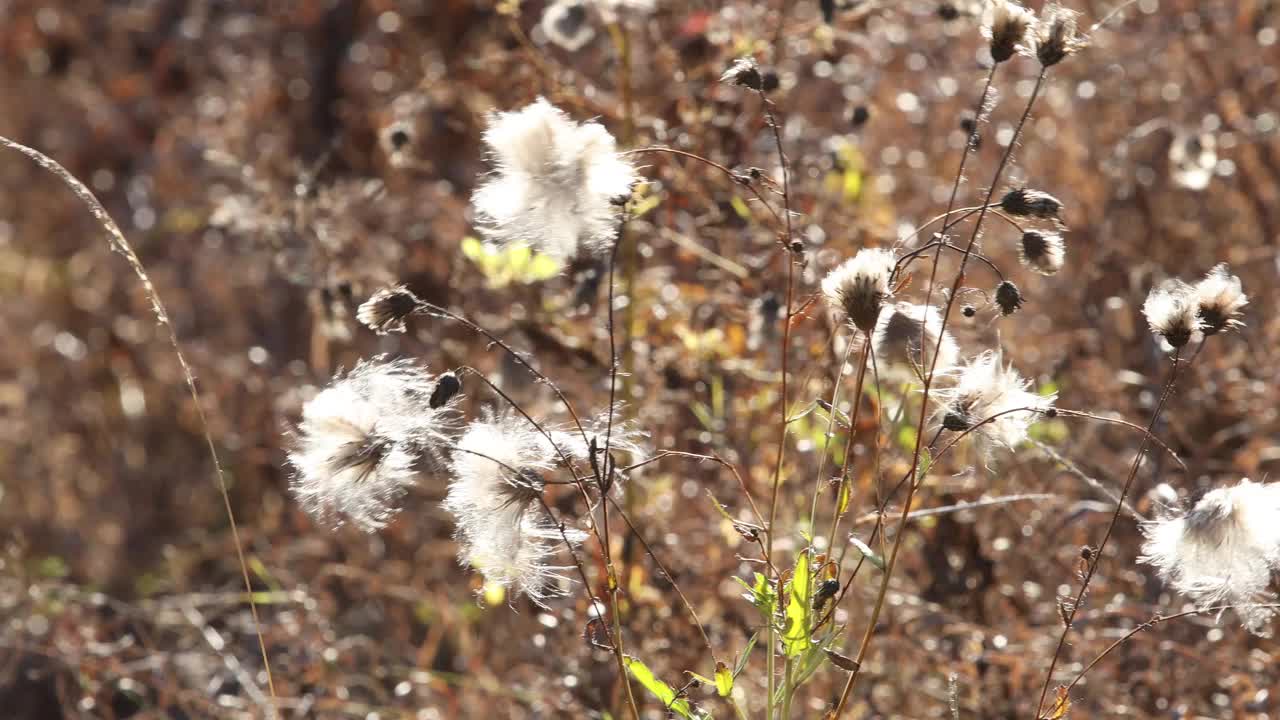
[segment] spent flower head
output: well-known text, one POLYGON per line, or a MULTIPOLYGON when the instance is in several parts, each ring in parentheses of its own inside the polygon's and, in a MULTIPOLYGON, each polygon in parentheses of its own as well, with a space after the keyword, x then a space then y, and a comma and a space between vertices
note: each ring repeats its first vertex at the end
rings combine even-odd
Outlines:
POLYGON ((1146 538, 1139 561, 1154 565, 1162 580, 1204 608, 1226 604, 1247 606, 1235 608, 1245 627, 1255 635, 1270 636, 1268 623, 1275 609, 1256 606, 1276 599, 1270 588, 1272 572, 1280 571, 1280 485, 1255 483, 1243 478, 1239 484, 1207 492, 1186 511, 1176 511, 1142 525, 1146 538))
POLYGON ((744 56, 736 59, 730 67, 720 77, 721 82, 740 86, 759 91, 763 89, 763 79, 758 65, 754 59, 748 56, 744 56))
POLYGON ((1061 270, 1065 262, 1065 246, 1062 235, 1055 233, 1030 230, 1023 233, 1019 245, 1019 257, 1023 264, 1035 272, 1048 276, 1054 275, 1061 270))
POLYGON ((452 396, 439 404, 430 402, 439 380, 419 365, 405 360, 387 362, 379 358, 358 364, 351 372, 342 375, 305 405, 288 459, 295 470, 289 487, 304 509, 321 520, 341 522, 345 517, 366 531, 380 529, 396 513, 398 501, 416 480, 418 463, 433 456, 452 431, 456 414, 452 396))
POLYGON ((1197 296, 1194 288, 1177 279, 1167 279, 1153 288, 1144 303, 1143 312, 1152 331, 1176 349, 1184 346, 1202 331, 1202 322, 1199 316, 1199 308, 1197 296))
POLYGON ((628 197, 637 178, 634 167, 616 152, 615 139, 598 123, 578 124, 542 98, 521 110, 494 114, 483 137, 494 166, 494 173, 477 188, 472 199, 479 229, 489 240, 499 244, 524 243, 549 256, 561 259, 571 257, 580 251, 599 252, 607 249, 614 238, 620 219, 619 202, 628 197))
POLYGON ((896 265, 895 253, 891 250, 869 248, 860 250, 855 256, 833 269, 822 281, 822 291, 828 302, 837 311, 842 312, 851 324, 869 335, 874 329, 883 303, 891 295, 890 280, 896 265))
POLYGON ((941 315, 935 307, 908 303, 896 303, 886 307, 880 314, 871 339, 877 361, 900 364, 910 368, 920 377, 928 375, 934 356, 934 349, 937 348, 936 374, 944 372, 954 364, 958 355, 957 345, 953 337, 944 331, 941 315), (922 353, 921 348, 922 338, 926 347, 922 353))
POLYGON ((937 392, 942 405, 938 412, 940 422, 945 429, 956 431, 972 430, 984 450, 997 446, 1013 449, 1027 438, 1028 429, 1040 414, 1050 409, 1057 395, 1038 395, 1028 390, 1030 383, 1019 375, 1013 366, 1004 364, 1000 352, 985 352, 954 370, 954 384, 937 392))
POLYGON ((418 298, 402 284, 378 290, 365 302, 357 308, 357 319, 363 324, 379 335, 390 333, 404 333, 406 329, 406 320, 420 305, 418 298))
POLYGON ((1021 187, 1008 191, 1003 197, 1000 203, 1000 209, 1010 215, 1017 217, 1027 217, 1050 220, 1058 220, 1062 205, 1061 201, 1046 192, 1021 187))
POLYGON ((454 447, 450 464, 450 481, 443 507, 455 518, 460 562, 479 570, 487 580, 525 594, 538 604, 563 593, 565 567, 554 564, 554 558, 566 539, 572 547, 586 538, 581 531, 566 529, 563 536, 543 505, 541 497, 545 487, 545 475, 556 468, 558 454, 554 445, 544 434, 522 417, 512 415, 473 421, 454 447))
POLYGON ((551 42, 570 52, 574 52, 582 48, 594 38, 595 32, 588 19, 588 6, 586 0, 559 0, 547 6, 543 13, 540 23, 541 29, 551 42))
POLYGON ((1028 50, 1028 31, 1033 25, 1035 19, 1033 13, 1017 3, 1006 0, 992 0, 987 11, 982 29, 983 35, 988 41, 993 60, 997 63, 1005 62, 1018 52, 1028 50))
POLYGON ((1207 336, 1242 326, 1241 313, 1244 306, 1248 304, 1248 298, 1243 292, 1241 281, 1238 277, 1230 273, 1227 265, 1223 263, 1215 266, 1192 289, 1198 308, 1198 316, 1203 332, 1207 336))
POLYGON ((1042 65, 1047 68, 1057 64, 1067 57, 1077 52, 1087 44, 1085 40, 1077 35, 1077 23, 1078 13, 1057 3, 1051 3, 1044 8, 1037 24, 1036 55, 1042 65))

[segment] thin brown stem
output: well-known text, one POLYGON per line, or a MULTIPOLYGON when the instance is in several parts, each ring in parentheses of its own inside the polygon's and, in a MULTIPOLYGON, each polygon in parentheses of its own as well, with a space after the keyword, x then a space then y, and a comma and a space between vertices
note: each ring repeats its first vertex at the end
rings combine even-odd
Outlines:
POLYGON ((266 676, 270 698, 269 717, 276 717, 278 701, 261 622, 236 518, 231 504, 226 476, 216 449, 206 412, 204 408, 194 374, 181 348, 175 327, 146 269, 119 227, 89 188, 55 160, 34 149, 0 136, 0 145, 23 154, 64 183, 88 209, 108 235, 111 248, 123 256, 141 282, 159 323, 165 327, 169 344, 180 366, 213 465, 215 478, 227 517, 266 676))
MULTIPOLYGON (((1144 437, 1121 491, 1120 497, 1103 537, 1093 554, 1079 591, 1071 605, 1067 610, 1063 629, 1048 668, 1039 698, 1035 714, 1036 719, 1040 717, 1052 678, 1077 614, 1100 563, 1106 546, 1117 524, 1123 508, 1123 503, 1129 494, 1146 453, 1149 443, 1148 436, 1144 437)), ((1173 390, 1178 374, 1181 349, 1177 349, 1174 355, 1168 379, 1164 385, 1158 402, 1147 428, 1147 434, 1152 432, 1173 390)))

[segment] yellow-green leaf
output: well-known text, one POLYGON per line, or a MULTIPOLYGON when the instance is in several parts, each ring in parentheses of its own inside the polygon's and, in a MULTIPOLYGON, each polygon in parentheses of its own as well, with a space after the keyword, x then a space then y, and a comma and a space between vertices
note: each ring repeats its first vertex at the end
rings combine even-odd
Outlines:
POLYGON ((473 236, 467 236, 461 241, 460 248, 463 255, 473 262, 485 277, 487 284, 493 288, 499 288, 514 282, 526 284, 549 279, 561 271, 561 263, 552 257, 536 252, 527 245, 515 244, 500 248, 485 244, 473 236))
POLYGON ((715 686, 718 693, 721 697, 729 697, 732 691, 734 683, 734 678, 732 673, 726 664, 722 662, 717 662, 715 676, 715 686))
POLYGON ((660 701, 665 708, 685 718, 690 719, 694 718, 689 702, 682 698, 677 698, 675 690, 669 685, 658 678, 643 662, 636 658, 624 655, 623 660, 626 667, 631 676, 660 701))
POLYGON ((809 569, 808 555, 807 551, 799 554, 789 587, 789 597, 785 615, 786 623, 782 637, 784 651, 787 657, 796 657, 803 653, 811 643, 808 628, 808 613, 811 590, 811 579, 809 569))

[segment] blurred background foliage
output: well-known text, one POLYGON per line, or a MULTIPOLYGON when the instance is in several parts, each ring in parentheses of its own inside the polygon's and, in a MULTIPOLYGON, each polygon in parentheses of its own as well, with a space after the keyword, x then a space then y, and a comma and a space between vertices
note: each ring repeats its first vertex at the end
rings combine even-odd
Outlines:
MULTIPOLYGON (((805 248, 799 300, 808 300, 825 270, 863 246, 886 245, 943 210, 984 70, 976 2, 937 0, 843 2, 830 25, 808 0, 660 2, 655 14, 628 17, 573 54, 549 44, 538 26, 541 0, 297 0, 286 2, 0 0, 0 133, 52 155, 91 187, 122 226, 154 279, 201 385, 214 439, 227 470, 285 718, 599 717, 617 704, 614 666, 583 638, 588 606, 580 592, 546 610, 490 592, 456 566, 440 478, 426 477, 405 513, 380 535, 316 527, 287 497, 282 447, 304 401, 338 369, 380 352, 421 357, 434 368, 474 365, 530 406, 552 411, 547 392, 461 327, 422 321, 403 337, 377 338, 354 323, 354 307, 382 284, 403 282, 428 301, 459 308, 535 357, 578 404, 599 409, 608 397, 603 267, 483 247, 469 228, 468 195, 485 166, 478 141, 488 112, 547 97, 581 120, 596 116, 629 147, 659 144, 695 151, 731 168, 777 168, 759 101, 716 82, 734 56, 753 53, 772 72, 793 174, 797 233, 805 248)), ((7 718, 261 717, 266 688, 225 514, 184 379, 137 281, 72 194, 24 158, 5 152, 0 165, 0 695, 7 718)), ((978 312, 953 325, 967 353, 995 345, 1062 405, 1141 421, 1150 414, 1166 366, 1137 309, 1153 282, 1229 262, 1252 297, 1244 332, 1198 356, 1157 430, 1189 466, 1186 472, 1155 454, 1139 476, 1137 509, 1151 512, 1144 492, 1164 481, 1188 495, 1226 480, 1272 478, 1280 467, 1277 288, 1280 192, 1278 3, 1271 0, 1138 0, 1093 33, 1091 48, 1055 69, 1017 154, 1011 180, 1049 191, 1066 202, 1068 265, 1056 278, 1018 277, 1028 306, 1004 320, 982 292, 965 298, 978 312)), ((1053 496, 914 522, 853 717, 945 717, 953 675, 962 717, 1029 717, 1061 625, 1055 596, 1074 586, 1080 546, 1096 541, 1110 515, 1105 499, 1032 447, 987 468, 971 453, 932 473, 922 508, 1020 492, 1053 496)), ((651 433, 651 447, 720 453, 762 497, 775 458, 781 291, 786 262, 765 214, 738 185, 696 163, 644 155, 647 185, 628 230, 626 413, 651 433)), ((675 687, 715 667, 669 589, 673 577, 698 610, 723 661, 743 652, 758 617, 732 576, 751 578, 750 546, 714 508, 708 491, 735 516, 747 506, 739 484, 720 466, 666 461, 635 476, 625 502, 672 575, 665 578, 631 541, 624 544, 625 628, 634 652, 675 687)), ((1276 715, 1276 644, 1204 617, 1159 627, 1125 646, 1075 690, 1080 717, 1264 717, 1276 715)), ((1122 521, 1067 654, 1081 664, 1140 621, 1182 607, 1135 560, 1139 531, 1122 521)), ((1138 443, 1123 427, 1055 421, 1036 436, 1105 484, 1116 484, 1138 443)), ((826 312, 816 303, 795 323, 793 404, 828 396, 840 357, 826 312)), ((965 191, 983 190, 1035 79, 1035 62, 1008 64, 965 191)), ((807 515, 826 419, 819 411, 794 424, 781 512, 788 528, 807 515)), ((869 512, 876 482, 870 448, 915 442, 868 412, 856 427, 854 514, 869 512)), ((824 670, 796 712, 819 717, 844 677, 824 670)), ((1015 268, 1015 234, 993 224, 983 240, 987 254, 1015 268)), ((875 585, 859 580, 839 618, 861 629, 875 585)), ((888 377, 862 400, 888 419, 903 381, 888 377)), ((1071 0, 1087 27, 1120 4, 1112 0, 1071 0)), ((728 714, 711 685, 693 696, 718 714, 728 714)), ((886 451, 882 478, 900 475, 903 453, 886 451)), ((493 399, 469 387, 471 413, 493 399)), ((805 542, 794 532, 777 542, 788 553, 805 542)), ((994 288, 980 267, 968 284, 994 288)))

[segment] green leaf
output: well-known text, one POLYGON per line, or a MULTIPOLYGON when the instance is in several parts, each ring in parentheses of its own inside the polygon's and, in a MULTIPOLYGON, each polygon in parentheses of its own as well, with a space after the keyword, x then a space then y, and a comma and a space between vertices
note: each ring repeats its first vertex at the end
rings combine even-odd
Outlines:
POLYGON ((803 653, 811 643, 808 628, 808 616, 812 581, 809 570, 808 551, 799 554, 789 587, 789 598, 786 610, 786 623, 782 637, 784 651, 787 657, 796 657, 803 653))
POLYGON ((884 559, 878 555, 865 543, 851 534, 849 540, 865 558, 882 571, 884 571, 886 567, 884 559))
POLYGON ((640 217, 654 209, 660 204, 661 200, 658 195, 652 194, 645 197, 634 204, 631 210, 631 215, 634 219, 640 217))
POLYGON ((624 656, 623 660, 626 667, 631 676, 660 701, 665 708, 684 718, 694 720, 695 716, 688 701, 683 698, 677 698, 676 692, 671 686, 657 678, 651 670, 640 660, 631 656, 624 656))
POLYGON ((714 683, 717 691, 720 697, 730 697, 734 683, 734 676, 730 671, 726 664, 722 662, 717 662, 714 683))
POLYGON ((777 596, 773 586, 763 574, 756 572, 754 576, 754 584, 748 584, 745 580, 736 577, 732 578, 748 590, 746 597, 761 613, 765 622, 773 622, 773 617, 777 607, 777 596))

